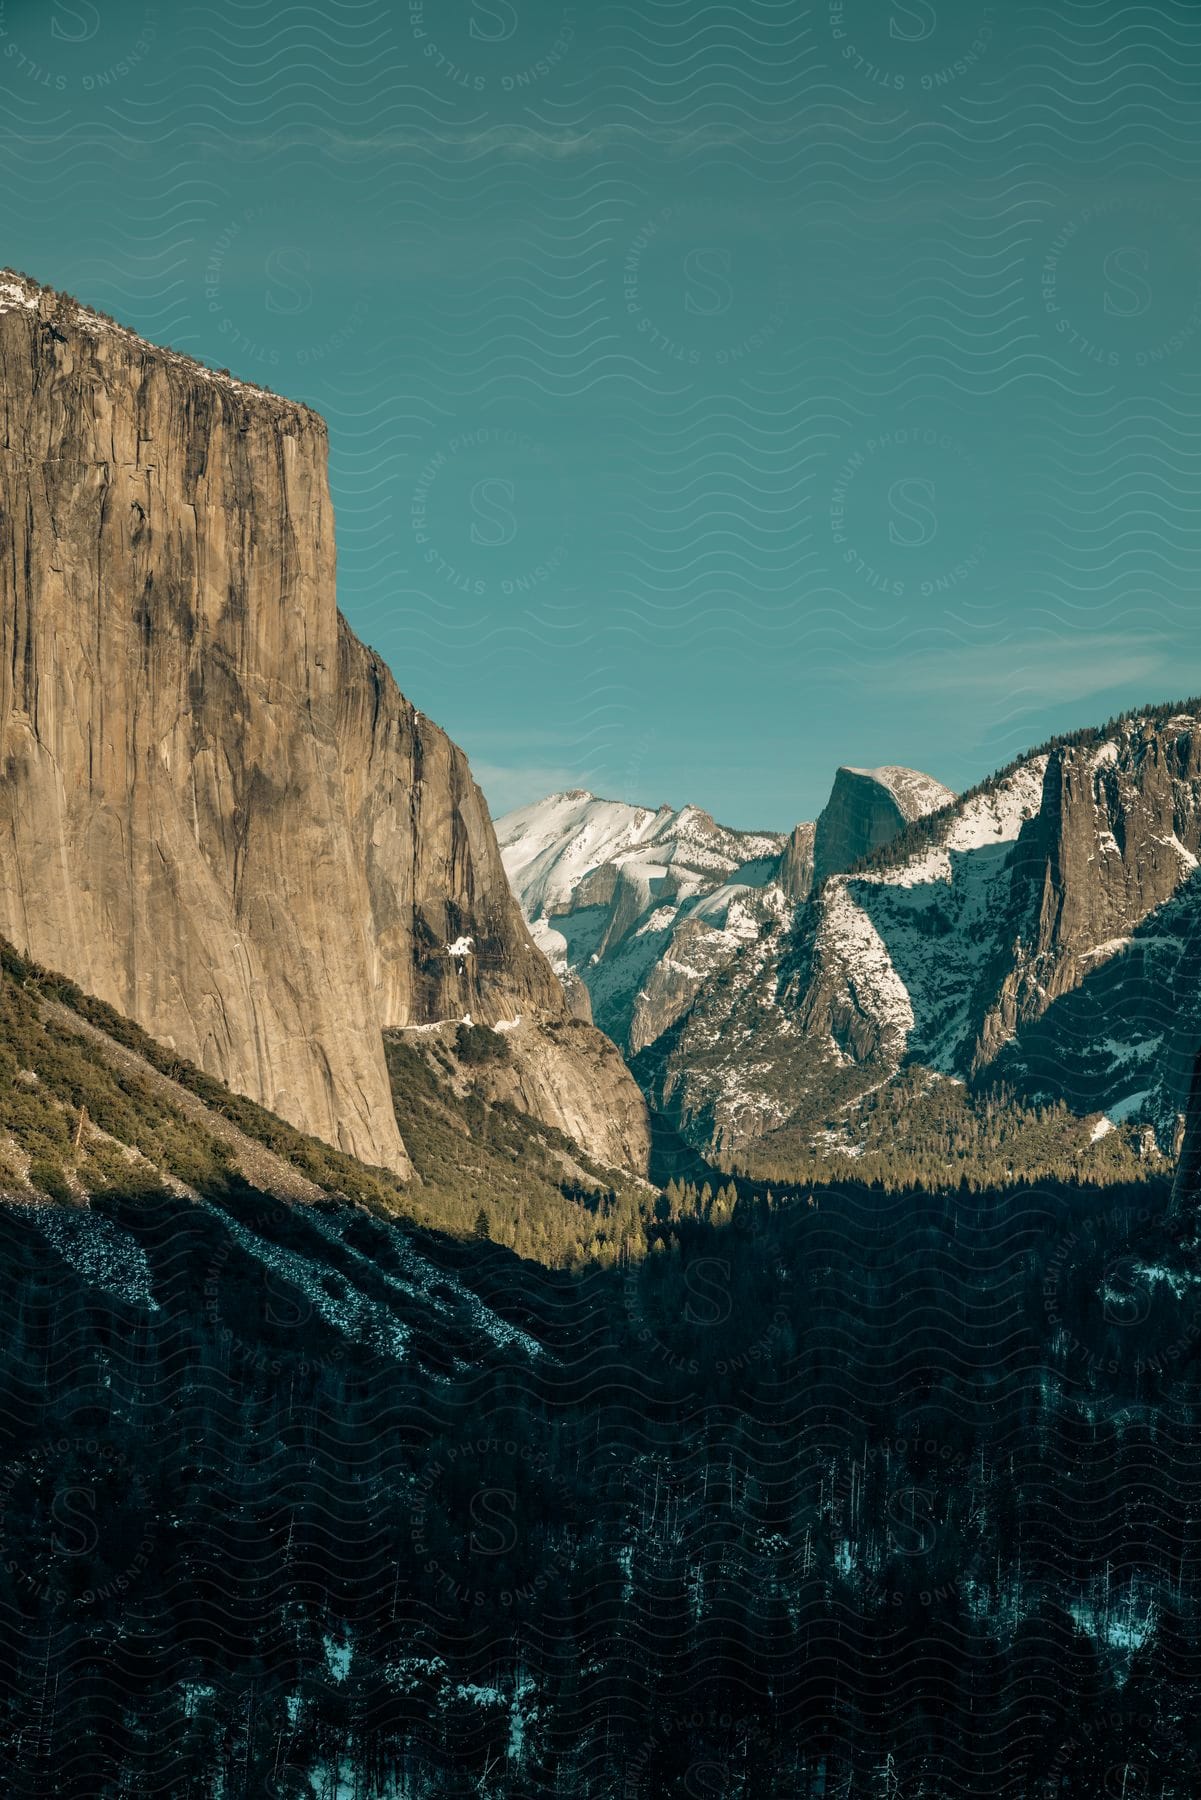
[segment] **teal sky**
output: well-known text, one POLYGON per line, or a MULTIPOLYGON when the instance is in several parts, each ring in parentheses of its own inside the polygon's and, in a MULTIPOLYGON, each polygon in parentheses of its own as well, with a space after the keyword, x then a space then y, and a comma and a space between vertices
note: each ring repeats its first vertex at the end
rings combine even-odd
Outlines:
POLYGON ((466 747, 495 811, 568 784, 652 804, 696 802, 733 824, 785 827, 820 808, 836 763, 911 762, 959 788, 1049 733, 1201 687, 1201 163, 1201 10, 1172 0, 985 5, 981 0, 650 0, 570 6, 558 0, 221 0, 196 9, 146 0, 0 0, 0 258, 181 349, 314 404, 329 419, 342 609, 389 661, 405 691, 466 747))

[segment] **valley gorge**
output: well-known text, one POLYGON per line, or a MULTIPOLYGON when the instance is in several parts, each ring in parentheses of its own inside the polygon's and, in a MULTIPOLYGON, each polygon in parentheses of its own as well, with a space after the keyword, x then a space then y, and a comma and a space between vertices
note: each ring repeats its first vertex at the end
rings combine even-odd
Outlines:
POLYGON ((0 275, 0 1307, 0 1788, 36 1800, 954 1800, 1185 1800, 1201 1789, 1193 1678, 1200 1667, 1201 1169, 1201 705, 1147 707, 1033 748, 963 794, 902 765, 837 767, 819 815, 786 831, 723 826, 699 805, 645 807, 571 788, 492 819, 462 751, 409 700, 339 612, 325 426, 314 412, 160 347, 18 274, 0 275))
POLYGON ((772 922, 778 923, 830 873, 848 868, 894 838, 907 823, 954 800, 948 789, 917 771, 889 766, 878 770, 838 769, 828 804, 816 822, 801 823, 789 834, 730 830, 695 806, 654 811, 599 799, 583 790, 554 796, 505 816, 496 824, 503 861, 532 930, 552 965, 612 1039, 633 1058, 652 1044, 688 1010, 719 972, 772 922))

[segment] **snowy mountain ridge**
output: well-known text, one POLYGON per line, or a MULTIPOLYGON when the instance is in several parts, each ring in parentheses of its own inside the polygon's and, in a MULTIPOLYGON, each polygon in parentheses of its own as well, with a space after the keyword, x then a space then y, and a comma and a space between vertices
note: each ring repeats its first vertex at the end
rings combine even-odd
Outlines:
POLYGON ((865 778, 886 787, 908 819, 912 820, 938 810, 954 801, 955 793, 932 777, 913 769, 896 765, 885 765, 875 768, 858 768, 847 764, 848 773, 865 778))
POLYGON ((776 878, 787 839, 780 833, 731 830, 696 806, 648 808, 600 798, 584 790, 569 790, 511 812, 496 823, 502 861, 534 937, 575 1000, 624 1049, 634 1054, 678 1017, 708 974, 758 931, 764 918, 781 916, 786 906, 776 878))
POLYGON ((893 765, 870 769, 843 765, 836 772, 831 794, 816 823, 813 844, 813 878, 818 885, 832 875, 849 869, 895 840, 908 825, 929 814, 941 811, 954 801, 955 795, 939 781, 919 771, 893 765))
POLYGON ((497 822, 498 839, 509 878, 529 916, 547 915, 569 903, 583 877, 603 866, 636 869, 647 881, 662 880, 670 867, 681 895, 716 875, 730 876, 746 861, 779 856, 785 834, 733 831, 721 826, 698 807, 652 809, 600 798, 584 790, 569 790, 511 812, 497 822))
POLYGON ((675 1024, 713 980, 767 928, 781 925, 826 870, 850 868, 862 855, 893 840, 906 825, 954 800, 949 790, 922 772, 891 765, 878 770, 840 769, 821 817, 787 834, 726 828, 697 806, 651 808, 601 799, 586 790, 569 790, 509 813, 496 826, 504 866, 534 937, 576 1002, 631 1056, 637 1056, 675 1024))
POLYGON ((781 926, 732 963, 722 983, 701 993, 660 1058, 645 1059, 639 1075, 655 1103, 699 1149, 730 1155, 770 1139, 809 1151, 826 1144, 859 1155, 866 1144, 863 1109, 906 1074, 967 1085, 1002 1081, 1033 1108, 1055 1103, 1091 1125, 1080 1142, 1113 1150, 1102 1118, 1130 1127, 1165 1154, 1176 1144, 1201 1022, 1201 887, 1194 878, 1201 846, 1201 722, 1191 713, 1161 709, 1031 754, 845 873, 829 875, 781 926))

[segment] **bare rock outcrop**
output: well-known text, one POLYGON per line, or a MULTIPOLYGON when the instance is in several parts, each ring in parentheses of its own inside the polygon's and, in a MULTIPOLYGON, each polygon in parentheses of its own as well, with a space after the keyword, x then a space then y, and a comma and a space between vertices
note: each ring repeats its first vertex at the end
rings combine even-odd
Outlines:
POLYGON ((830 797, 817 820, 813 843, 813 880, 819 884, 832 874, 848 871, 855 863, 891 842, 905 825, 954 801, 954 793, 920 771, 891 765, 869 770, 845 766, 838 768, 830 797))
POLYGON ((592 1160, 615 1169, 645 1171, 650 1155, 650 1129, 645 1104, 614 1042, 576 1017, 543 1018, 521 1014, 495 1028, 497 1055, 465 1062, 456 1043, 463 1026, 449 1023, 415 1028, 395 1034, 422 1055, 440 1079, 451 1070, 456 1091, 474 1090, 491 1103, 506 1104, 558 1128, 591 1154, 592 1160), (590 1080, 579 1080, 581 1066, 590 1070, 590 1080))
POLYGON ((802 822, 796 826, 788 837, 781 859, 779 879, 786 899, 794 906, 809 898, 814 881, 816 826, 814 822, 802 822))
MULTIPOLYGON (((0 932, 41 963, 59 969, 227 1084, 363 1160, 409 1172, 388 1089, 381 1031, 446 1016, 530 1020, 530 1041, 571 1015, 558 982, 531 942, 509 890, 486 806, 457 747, 403 698, 381 660, 357 641, 338 612, 325 424, 313 413, 148 343, 61 295, 0 275, 0 846, 0 932)), ((530 1086, 563 1130, 574 1086, 589 1092, 590 1150, 615 1162, 629 1131, 604 1123, 607 1099, 623 1118, 635 1089, 587 1026, 573 1026, 569 1046, 549 1049, 557 1082, 530 1086)))
MULTIPOLYGON (((769 1139, 813 1149, 864 1147, 852 1110, 865 1095, 884 1107, 894 1078, 923 1074, 890 1127, 898 1149, 921 1137, 923 1094, 938 1081, 1007 1092, 1032 1109, 1052 1102, 1090 1125, 1097 1146, 1117 1127, 1132 1127, 1166 1155, 1178 1145, 1201 1023, 1201 710, 1192 704, 1125 717, 1034 751, 957 801, 916 822, 856 873, 831 873, 784 930, 750 945, 697 1000, 652 1075, 655 1106, 698 1148, 738 1154, 769 1139)), ((1184 1160, 1201 1168, 1196 1102, 1184 1160)))
POLYGON ((1009 908, 1019 927, 1013 966, 982 1025, 978 1056, 982 1059, 1092 975, 1102 963, 1128 948, 1132 930, 1176 893, 1196 869, 1201 851, 1201 734, 1193 717, 1179 716, 1156 723, 1135 721, 1097 745, 1066 744, 1055 749, 1048 759, 1039 814, 1026 833, 1022 857, 1015 862, 1009 908))

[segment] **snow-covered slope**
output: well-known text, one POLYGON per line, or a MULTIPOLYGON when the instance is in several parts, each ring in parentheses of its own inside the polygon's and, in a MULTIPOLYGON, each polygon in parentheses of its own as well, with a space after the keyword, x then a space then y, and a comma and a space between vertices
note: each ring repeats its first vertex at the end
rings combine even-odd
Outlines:
POLYGON ((1195 875, 1201 844, 1201 721, 1164 710, 1034 753, 972 794, 908 830, 854 874, 831 874, 793 919, 733 962, 721 982, 700 994, 664 1056, 640 1072, 655 1101, 699 1147, 733 1153, 784 1131, 792 1145, 856 1147, 855 1108, 906 1067, 961 1083, 1000 1078, 1027 1103, 1062 1102, 1081 1118, 1100 1114, 1153 1127, 1163 1150, 1173 1146, 1201 1027, 1201 885, 1195 875))
POLYGON ((602 799, 576 789, 518 809, 499 820, 496 827, 504 865, 536 940, 571 991, 573 977, 588 997, 593 1018, 624 1049, 633 1054, 660 1035, 690 1003, 704 978, 758 932, 765 918, 778 918, 787 910, 779 879, 784 834, 728 830, 696 807, 651 809, 602 799))
POLYGON ((952 801, 950 790, 918 771, 891 766, 876 770, 839 769, 826 807, 815 824, 800 824, 790 835, 729 829, 695 806, 648 808, 600 799, 581 789, 559 794, 505 815, 496 828, 505 867, 534 937, 579 1005, 632 1057, 656 1042, 765 928, 781 925, 824 873, 849 868, 863 856, 893 840, 907 823, 952 801))

